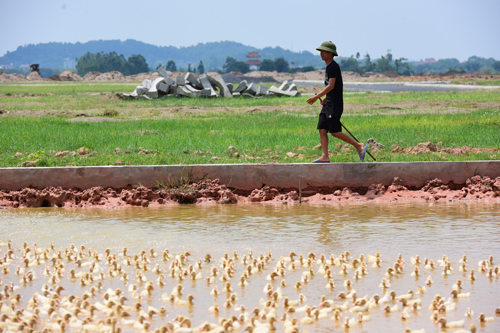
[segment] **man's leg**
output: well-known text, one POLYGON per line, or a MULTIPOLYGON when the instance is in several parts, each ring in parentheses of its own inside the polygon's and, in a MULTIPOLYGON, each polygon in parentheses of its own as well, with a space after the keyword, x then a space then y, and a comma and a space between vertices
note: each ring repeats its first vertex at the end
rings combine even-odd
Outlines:
POLYGON ((323 129, 319 129, 320 139, 321 146, 322 150, 322 154, 319 160, 324 161, 330 161, 328 149, 329 141, 327 130, 323 129))
MULTIPOLYGON (((359 143, 346 134, 342 132, 337 132, 335 133, 331 133, 332 136, 341 140, 352 145, 358 152, 359 153, 363 151, 364 145, 363 143, 359 143)), ((322 146, 323 148, 323 143, 322 146)))

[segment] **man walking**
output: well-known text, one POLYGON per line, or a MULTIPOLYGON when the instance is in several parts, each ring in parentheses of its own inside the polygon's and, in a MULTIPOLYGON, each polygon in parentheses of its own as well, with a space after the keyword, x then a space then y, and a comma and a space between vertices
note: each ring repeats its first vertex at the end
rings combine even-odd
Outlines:
POLYGON ((358 142, 346 134, 342 132, 342 126, 340 120, 343 110, 343 84, 340 67, 334 60, 334 56, 338 56, 335 44, 330 41, 326 41, 317 48, 321 55, 321 59, 325 62, 326 66, 325 77, 325 88, 319 93, 307 100, 308 104, 313 105, 319 99, 322 107, 317 128, 319 131, 322 150, 322 156, 311 163, 330 163, 328 149, 329 142, 328 133, 331 133, 332 136, 352 145, 358 152, 360 160, 363 162, 369 145, 358 142), (325 99, 320 98, 326 95, 325 99))

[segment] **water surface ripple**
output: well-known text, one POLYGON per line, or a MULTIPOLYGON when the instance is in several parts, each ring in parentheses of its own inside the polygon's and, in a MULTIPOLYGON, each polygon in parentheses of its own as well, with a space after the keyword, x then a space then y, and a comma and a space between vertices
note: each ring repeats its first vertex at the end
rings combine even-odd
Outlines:
MULTIPOLYGON (((208 252, 218 259, 226 252, 237 250, 240 256, 252 250, 255 255, 272 251, 274 257, 286 256, 291 250, 305 255, 310 252, 327 255, 350 251, 353 257, 381 252, 384 260, 382 268, 376 269, 369 264, 367 276, 354 284, 360 296, 384 293, 378 286, 386 270, 401 253, 406 262, 403 276, 392 278, 392 288, 399 294, 423 285, 427 276, 432 275, 435 283, 422 298, 422 310, 404 323, 398 314, 383 315, 380 307, 370 312, 371 321, 349 330, 355 332, 402 332, 407 327, 414 329, 425 328, 427 332, 441 332, 429 319, 431 312, 427 308, 437 292, 447 297, 457 278, 465 280, 464 292, 471 292, 471 298, 458 300, 456 312, 444 314, 448 320, 462 320, 466 307, 472 307, 476 314, 472 320, 466 321, 466 329, 472 321, 477 324, 480 332, 500 332, 500 318, 496 316, 494 322, 481 325, 476 320, 480 311, 492 317, 494 309, 500 305, 500 291, 498 278, 490 279, 478 272, 478 279, 473 285, 467 280, 468 274, 458 272, 458 260, 466 253, 469 259, 469 268, 477 269, 477 262, 493 255, 496 267, 500 261, 500 204, 461 203, 426 203, 347 205, 293 205, 275 204, 199 206, 193 205, 152 208, 89 209, 60 209, 48 208, 0 210, 0 242, 11 240, 18 249, 24 241, 46 248, 53 240, 58 248, 85 245, 100 252, 107 248, 119 254, 125 245, 132 254, 153 248, 158 252, 169 249, 171 253, 190 251, 195 259, 202 258, 208 252), (421 268, 424 276, 419 279, 409 276, 414 267, 409 258, 417 254, 422 258, 438 260, 445 254, 449 257, 455 270, 450 277, 441 277, 441 266, 432 271, 421 268)), ((216 321, 207 310, 215 301, 208 293, 214 286, 207 287, 204 281, 184 283, 187 293, 198 293, 196 306, 188 312, 195 325, 205 320, 216 321)), ((326 279, 318 275, 301 291, 307 296, 309 305, 318 305, 320 296, 325 295, 341 303, 335 296, 345 289, 343 282, 346 278, 353 279, 352 272, 346 277, 338 275, 339 267, 333 269, 336 288, 333 292, 325 288, 326 279)), ((234 288, 240 298, 237 304, 244 304, 250 309, 258 306, 270 267, 244 289, 234 288)), ((343 329, 329 318, 303 329, 312 332, 326 332, 343 329)), ((298 293, 292 285, 301 278, 301 272, 287 272, 285 294, 297 299, 298 293)), ((164 292, 169 292, 177 282, 167 278, 165 288, 147 303, 158 307, 162 304, 158 297, 164 292)), ((84 292, 77 283, 68 283, 67 292, 84 292)), ((170 312, 168 320, 185 310, 167 306, 170 312)), ((241 263, 234 279, 234 286, 243 269, 241 263)), ((10 276, 3 276, 3 284, 10 283, 10 276)), ((109 282, 114 289, 122 282, 109 282)), ((218 298, 219 305, 223 304, 223 298, 218 298)), ((270 266, 274 267, 277 259, 270 266)))

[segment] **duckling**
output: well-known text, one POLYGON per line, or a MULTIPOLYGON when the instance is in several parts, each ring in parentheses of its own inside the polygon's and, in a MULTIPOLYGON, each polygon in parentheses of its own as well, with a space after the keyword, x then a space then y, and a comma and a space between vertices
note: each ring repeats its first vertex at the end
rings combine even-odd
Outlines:
POLYGON ((435 264, 433 260, 431 260, 424 266, 426 270, 427 269, 433 270, 435 268, 435 264))
POLYGON ((460 264, 459 271, 462 272, 466 272, 468 271, 467 266, 468 265, 464 262, 460 264))
POLYGON ((414 256, 416 257, 411 257, 410 262, 415 265, 417 265, 421 264, 419 255, 414 256))
POLYGON ((492 317, 486 317, 484 313, 480 313, 479 317, 478 318, 479 322, 483 323, 486 322, 490 322, 494 321, 494 318, 492 317))
POLYGON ((396 273, 395 269, 392 267, 388 267, 386 272, 385 275, 386 276, 394 276, 396 273))
POLYGON ((465 316, 470 318, 474 315, 474 311, 469 307, 466 309, 465 316))
POLYGON ((225 292, 231 292, 233 291, 232 286, 230 282, 226 282, 222 291, 225 292))
POLYGON ((184 289, 182 285, 180 284, 177 285, 177 286, 173 288, 171 293, 170 294, 170 295, 181 296, 182 296, 182 290, 184 289))
POLYGON ((401 310, 400 309, 398 305, 396 304, 392 307, 388 305, 383 308, 383 310, 387 313, 393 312, 397 312, 401 310))
POLYGON ((382 278, 382 280, 378 287, 384 289, 386 289, 390 287, 391 285, 389 281, 385 278, 382 278))
POLYGON ((363 299, 361 303, 358 305, 353 306, 350 310, 350 312, 363 312, 368 311, 368 305, 366 301, 366 300, 363 299))
POLYGON ((466 293, 460 293, 455 289, 453 289, 450 293, 450 295, 454 295, 451 297, 456 298, 465 298, 470 297, 470 292, 466 293))
POLYGON ((381 266, 382 260, 379 258, 377 258, 372 265, 372 268, 380 268, 381 266))
POLYGON ((444 266, 448 261, 448 259, 447 255, 443 255, 442 258, 442 259, 437 260, 437 264, 440 266, 444 266))
POLYGON ((455 284, 452 286, 452 290, 457 290, 459 293, 462 289, 463 281, 461 279, 457 279, 455 284))
POLYGON ((416 266, 415 265, 414 270, 410 275, 410 276, 414 276, 418 278, 420 274, 420 269, 416 266))
POLYGON ((406 299, 408 299, 406 300, 413 298, 414 294, 413 290, 409 290, 407 293, 407 294, 400 295, 394 298, 397 300, 406 299))
POLYGON ((470 271, 469 280, 472 282, 476 280, 475 274, 474 273, 474 269, 471 269, 470 271))
POLYGON ((175 297, 174 304, 181 306, 191 306, 194 304, 193 301, 194 300, 196 300, 196 298, 192 295, 191 294, 187 296, 187 300, 182 300, 177 297, 176 298, 175 297))
POLYGON ((417 293, 421 294, 421 295, 425 293, 427 290, 428 289, 424 286, 418 286, 417 289, 417 293))
POLYGON ((407 300, 409 299, 403 298, 397 301, 400 302, 401 302, 404 308, 405 307, 414 307, 415 304, 416 306, 416 310, 421 304, 421 299, 407 300))
POLYGON ((430 287, 434 282, 432 278, 433 277, 429 275, 426 280, 426 285, 430 287))
POLYGON ((276 272, 274 271, 270 273, 266 278, 266 280, 271 281, 275 281, 274 279, 280 275, 276 272))
POLYGON ((391 300, 395 300, 396 294, 396 292, 392 290, 393 291, 391 291, 387 293, 381 298, 380 299, 378 303, 381 304, 387 303, 393 301, 391 300))
POLYGON ((437 324, 439 324, 441 328, 457 328, 464 327, 464 325, 465 321, 463 320, 450 322, 448 323, 446 319, 447 318, 442 317, 438 319, 437 324))
POLYGON ((344 263, 341 267, 341 269, 338 273, 338 275, 346 275, 348 274, 347 269, 347 267, 344 263))
POLYGON ((312 316, 306 316, 302 318, 301 317, 300 323, 303 325, 310 325, 312 324, 319 319, 319 310, 317 310, 312 313, 312 316))
POLYGON ((295 257, 298 255, 296 253, 292 251, 292 252, 289 253, 289 257, 284 258, 285 261, 289 262, 293 262, 295 261, 294 258, 295 257))
POLYGON ((436 310, 435 309, 430 317, 430 320, 435 323, 437 323, 438 319, 440 318, 439 316, 439 312, 436 310))
POLYGON ((347 311, 349 309, 350 305, 348 301, 345 301, 347 302, 343 302, 345 303, 341 305, 334 305, 334 310, 338 310, 342 312, 343 311, 347 311))

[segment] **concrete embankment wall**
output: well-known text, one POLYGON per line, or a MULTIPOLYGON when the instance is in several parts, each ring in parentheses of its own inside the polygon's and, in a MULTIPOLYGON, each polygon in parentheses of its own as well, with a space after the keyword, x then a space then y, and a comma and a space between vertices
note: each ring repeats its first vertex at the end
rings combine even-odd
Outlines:
POLYGON ((401 178, 404 186, 420 188, 425 185, 426 181, 438 178, 446 183, 452 181, 456 184, 464 184, 467 179, 477 175, 493 178, 500 177, 500 161, 475 161, 471 162, 461 162, 355 163, 307 164, 247 164, 144 166, 57 167, 53 168, 0 168, 0 190, 17 190, 28 187, 42 188, 52 186, 56 187, 85 189, 97 186, 117 188, 132 185, 156 186, 160 183, 166 184, 176 184, 182 176, 189 176, 190 180, 213 179, 220 178, 220 183, 236 189, 250 190, 267 186, 282 188, 299 188, 299 180, 303 189, 316 187, 366 187, 373 184, 389 185, 395 177, 401 178))

